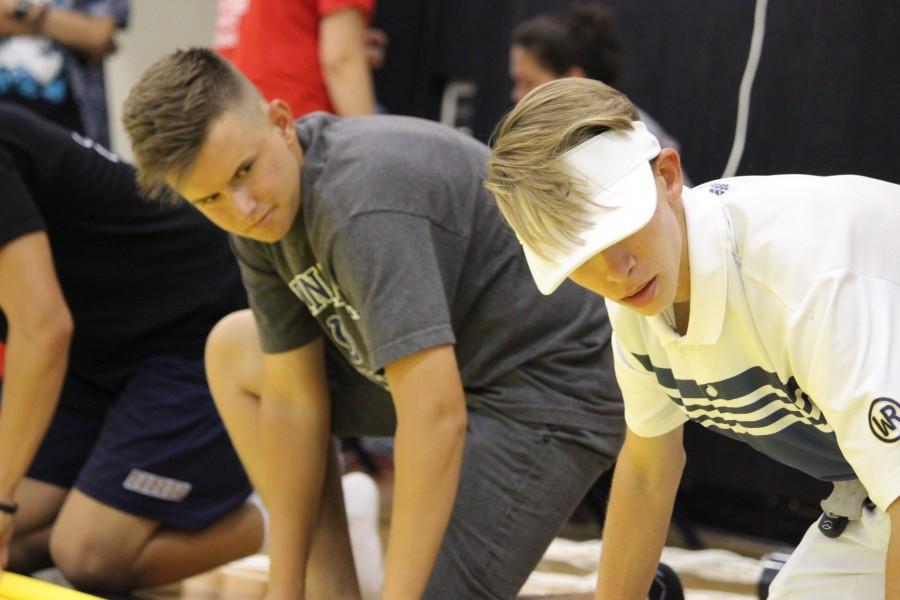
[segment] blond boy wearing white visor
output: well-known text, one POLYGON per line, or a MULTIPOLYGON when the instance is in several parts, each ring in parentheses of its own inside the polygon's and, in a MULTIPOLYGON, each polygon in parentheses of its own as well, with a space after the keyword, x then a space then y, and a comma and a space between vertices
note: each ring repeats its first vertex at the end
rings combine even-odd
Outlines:
POLYGON ((774 600, 900 599, 900 405, 900 186, 859 176, 818 177, 795 175, 728 178, 684 189, 678 152, 661 147, 638 119, 626 96, 594 80, 562 79, 535 89, 505 118, 496 131, 487 184, 521 242, 537 287, 548 295, 567 278, 606 298, 613 329, 617 379, 623 391, 628 434, 617 464, 604 539, 597 599, 626 600, 645 596, 661 552, 684 462, 682 427, 688 419, 745 442, 776 459, 820 479, 835 482, 835 492, 822 507, 846 529, 832 538, 814 523, 769 591, 774 600))

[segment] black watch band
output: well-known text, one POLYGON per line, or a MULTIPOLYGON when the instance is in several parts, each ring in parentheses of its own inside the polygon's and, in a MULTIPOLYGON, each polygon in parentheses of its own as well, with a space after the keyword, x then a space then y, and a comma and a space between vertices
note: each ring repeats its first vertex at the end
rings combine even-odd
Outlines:
POLYGON ((24 20, 33 4, 33 0, 17 0, 12 13, 12 17, 20 21, 24 20))
POLYGON ((18 509, 18 504, 14 502, 10 503, 0 502, 0 512, 6 513, 12 515, 16 513, 18 509))

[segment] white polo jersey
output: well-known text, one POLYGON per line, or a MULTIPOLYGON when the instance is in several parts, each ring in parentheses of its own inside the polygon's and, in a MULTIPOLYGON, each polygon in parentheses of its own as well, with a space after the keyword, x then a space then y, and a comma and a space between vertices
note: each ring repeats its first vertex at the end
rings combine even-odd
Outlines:
POLYGON ((647 317, 608 301, 613 330, 617 377, 624 395, 626 421, 632 432, 647 438, 667 433, 689 419, 749 444, 773 458, 823 480, 859 478, 878 507, 885 508, 900 495, 900 186, 858 176, 821 177, 787 175, 764 177, 742 177, 717 181, 683 192, 691 271, 690 323, 684 337, 675 332, 665 314, 647 317))

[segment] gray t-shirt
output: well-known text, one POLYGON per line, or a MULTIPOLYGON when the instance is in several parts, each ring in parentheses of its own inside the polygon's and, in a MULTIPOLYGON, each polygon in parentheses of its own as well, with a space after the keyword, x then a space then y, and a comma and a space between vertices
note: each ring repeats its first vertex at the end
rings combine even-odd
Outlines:
POLYGON ((468 403, 489 407, 525 421, 613 432, 623 430, 621 397, 613 373, 610 351, 610 329, 603 300, 568 282, 553 296, 543 297, 534 286, 515 236, 503 223, 492 197, 482 187, 488 149, 477 141, 436 123, 407 117, 379 116, 340 119, 321 112, 297 120, 296 127, 304 153, 301 206, 296 223, 282 240, 272 245, 234 236, 232 245, 238 257, 265 352, 284 352, 311 341, 324 333, 355 369, 386 389, 385 365, 416 352, 442 344, 454 344, 468 403))

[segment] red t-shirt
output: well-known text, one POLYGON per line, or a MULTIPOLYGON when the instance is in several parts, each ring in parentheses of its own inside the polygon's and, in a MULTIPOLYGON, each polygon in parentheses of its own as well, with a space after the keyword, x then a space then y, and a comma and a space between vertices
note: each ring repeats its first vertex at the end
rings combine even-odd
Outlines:
POLYGON ((215 41, 215 47, 218 53, 229 60, 253 82, 267 99, 282 99, 289 103, 296 117, 319 109, 334 112, 328 96, 320 66, 318 53, 319 23, 324 16, 348 8, 355 8, 364 13, 367 20, 371 18, 375 0, 219 0, 215 41))

